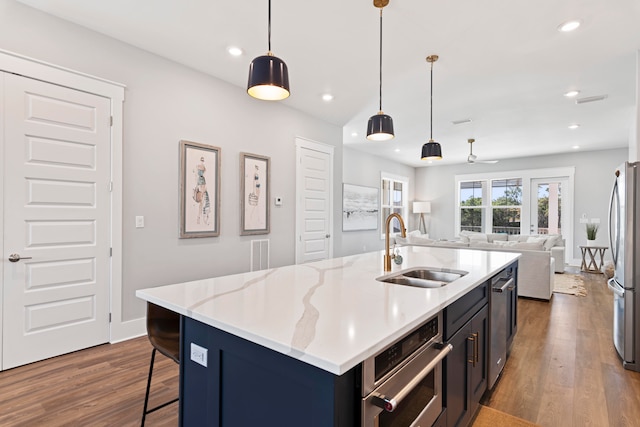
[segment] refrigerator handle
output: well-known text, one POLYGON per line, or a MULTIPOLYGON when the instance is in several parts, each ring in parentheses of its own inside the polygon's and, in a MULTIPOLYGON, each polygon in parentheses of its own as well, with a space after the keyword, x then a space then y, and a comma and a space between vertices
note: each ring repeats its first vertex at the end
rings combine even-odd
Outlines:
POLYGON ((624 289, 618 284, 616 282, 614 278, 612 278, 607 281, 608 288, 614 292, 617 296, 623 297, 624 295, 624 289))
MULTIPOLYGON (((617 265, 618 247, 617 243, 619 238, 619 217, 615 222, 617 230, 612 230, 612 218, 614 203, 619 202, 618 195, 618 183, 617 176, 613 186, 611 197, 608 216, 609 236, 610 246, 612 253, 612 258, 614 265, 617 265), (614 245, 614 233, 615 235, 616 245, 614 245)), ((616 214, 619 215, 619 204, 616 210, 616 214)))

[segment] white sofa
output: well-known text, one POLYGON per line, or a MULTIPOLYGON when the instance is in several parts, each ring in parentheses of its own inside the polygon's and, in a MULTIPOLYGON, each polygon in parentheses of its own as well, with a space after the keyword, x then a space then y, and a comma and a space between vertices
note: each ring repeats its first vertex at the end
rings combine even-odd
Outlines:
POLYGON ((413 245, 501 251, 518 252, 522 254, 519 261, 518 282, 518 290, 519 296, 548 300, 552 297, 555 272, 562 272, 564 268, 564 241, 560 235, 548 236, 512 236, 493 234, 486 234, 467 232, 462 232, 459 240, 451 241, 436 240, 425 238, 418 232, 411 232, 404 238, 396 236, 396 244, 413 245), (496 242, 505 242, 504 244, 496 242))

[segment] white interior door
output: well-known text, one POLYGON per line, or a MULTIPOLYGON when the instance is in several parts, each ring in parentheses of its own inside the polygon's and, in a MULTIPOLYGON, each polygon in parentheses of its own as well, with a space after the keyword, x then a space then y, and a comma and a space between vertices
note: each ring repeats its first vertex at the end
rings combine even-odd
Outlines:
POLYGON ((4 96, 0 119, 4 127, 4 189, 3 193, 4 215, 4 266, 2 302, 2 370, 106 342, 109 338, 110 228, 110 99, 12 74, 4 74, 4 96), (11 254, 15 254, 13 262, 9 260, 11 254))
POLYGON ((297 201, 296 263, 303 263, 330 258, 332 254, 331 245, 332 213, 332 177, 333 173, 332 160, 332 152, 328 146, 303 141, 298 145, 297 154, 297 201))

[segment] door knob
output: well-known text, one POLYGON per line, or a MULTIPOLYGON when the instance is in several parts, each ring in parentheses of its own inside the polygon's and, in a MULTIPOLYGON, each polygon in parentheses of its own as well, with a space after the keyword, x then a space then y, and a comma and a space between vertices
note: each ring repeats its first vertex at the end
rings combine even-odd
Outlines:
POLYGON ((9 256, 8 259, 10 262, 14 262, 14 263, 19 261, 22 259, 32 259, 32 257, 22 257, 18 254, 14 253, 9 256))
POLYGON ((326 238, 330 238, 330 234, 326 234, 325 236, 326 238))

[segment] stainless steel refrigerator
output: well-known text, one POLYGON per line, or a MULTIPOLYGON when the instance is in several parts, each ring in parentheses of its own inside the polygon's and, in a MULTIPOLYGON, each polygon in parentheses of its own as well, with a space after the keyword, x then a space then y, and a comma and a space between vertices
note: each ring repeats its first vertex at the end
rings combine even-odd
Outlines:
POLYGON ((625 162, 615 170, 615 180, 611 197, 609 212, 609 230, 610 246, 615 269, 614 276, 608 282, 608 287, 614 292, 613 331, 613 342, 625 368, 640 372, 640 237, 640 162, 633 163, 625 162))

